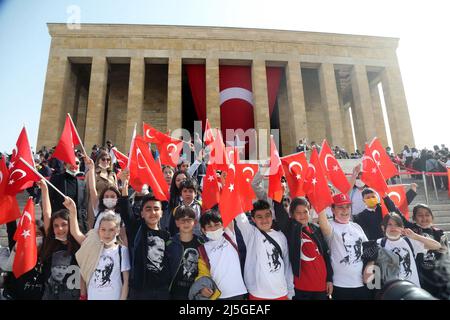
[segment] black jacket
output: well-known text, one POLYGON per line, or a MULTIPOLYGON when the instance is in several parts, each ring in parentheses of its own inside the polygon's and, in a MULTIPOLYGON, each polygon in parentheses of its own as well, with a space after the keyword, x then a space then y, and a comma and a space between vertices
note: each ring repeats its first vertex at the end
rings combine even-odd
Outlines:
MULTIPOLYGON (((289 217, 289 216, 282 204, 273 200, 277 226, 286 236, 288 244, 290 261, 292 266, 293 274, 297 277, 299 277, 301 272, 301 265, 300 261, 301 257, 301 235, 303 226, 295 220, 289 217)), ((317 225, 309 223, 308 226, 312 232, 311 237, 317 246, 325 262, 327 271, 327 282, 332 282, 333 276, 333 271, 331 265, 330 254, 328 246, 320 229, 317 225)))
MULTIPOLYGON (((362 228, 364 232, 369 240, 376 240, 384 237, 384 233, 381 227, 382 222, 383 218, 381 205, 379 203, 374 211, 366 209, 360 213, 354 218, 354 222, 358 223, 362 228)), ((400 211, 389 197, 385 197, 383 200, 389 212, 395 212, 402 216, 400 211)), ((413 190, 409 190, 406 194, 407 201, 408 205, 414 198, 417 194, 413 190)))

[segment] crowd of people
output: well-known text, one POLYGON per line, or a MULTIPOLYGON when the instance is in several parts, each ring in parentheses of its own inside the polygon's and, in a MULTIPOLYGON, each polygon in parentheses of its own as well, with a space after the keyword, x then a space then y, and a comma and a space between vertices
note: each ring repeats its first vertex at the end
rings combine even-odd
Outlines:
MULTIPOLYGON (((361 181, 361 165, 356 166, 349 180, 353 187, 347 195, 333 191, 333 204, 322 212, 314 212, 307 197, 290 198, 287 186, 280 203, 267 197, 267 178, 259 170, 251 183, 257 197, 251 211, 240 213, 225 229, 218 206, 206 211, 202 210, 202 188, 206 164, 199 152, 192 164, 183 156, 177 167, 162 166, 164 177, 169 187, 170 201, 161 201, 155 198, 147 185, 137 191, 130 187, 128 169, 120 171, 115 161, 112 142, 103 147, 93 146, 90 156, 76 150, 76 167, 51 157, 52 150, 42 149, 35 156, 38 171, 61 191, 65 197, 48 187, 45 178, 28 191, 42 208, 42 220, 36 221, 39 256, 35 268, 18 278, 10 271, 15 252, 16 221, 7 224, 10 255, 0 266, 7 274, 2 295, 5 299, 84 300, 166 299, 231 300, 323 300, 374 299, 382 286, 371 286, 375 277, 383 285, 394 279, 408 280, 437 298, 444 299, 449 297, 448 281, 436 274, 441 259, 448 256, 448 243, 444 232, 433 225, 433 212, 426 204, 419 204, 414 207, 411 221, 407 220, 387 194, 379 194, 361 181), (381 203, 385 203, 389 213, 383 217, 381 203)), ((412 169, 425 153, 428 162, 428 151, 414 152, 405 147, 403 163, 412 169)), ((432 155, 442 161, 448 158, 448 148, 437 149, 432 155)), ((416 194, 417 184, 411 184, 407 197, 410 204, 416 194)), ((349 158, 346 151, 336 146, 336 157, 349 158)), ((300 141, 298 151, 307 151, 310 147, 300 141)), ((218 172, 218 179, 224 184, 226 177, 218 172)))

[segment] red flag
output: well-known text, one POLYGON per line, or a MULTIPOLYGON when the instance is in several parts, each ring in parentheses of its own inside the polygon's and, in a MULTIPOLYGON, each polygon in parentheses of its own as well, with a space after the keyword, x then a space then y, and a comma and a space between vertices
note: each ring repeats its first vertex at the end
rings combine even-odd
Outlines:
POLYGON ((324 171, 320 163, 319 156, 317 151, 318 150, 314 148, 312 152, 304 186, 304 189, 309 200, 317 213, 319 213, 329 206, 333 203, 330 190, 328 186, 324 171))
POLYGON ((230 163, 228 169, 225 184, 222 190, 219 203, 219 209, 222 219, 224 228, 240 213, 244 212, 241 203, 240 195, 237 189, 238 177, 236 177, 237 172, 234 164, 230 163))
POLYGON ((378 166, 384 178, 388 179, 394 176, 398 175, 398 171, 396 167, 391 160, 389 156, 386 152, 378 138, 375 137, 369 145, 369 149, 370 155, 378 166))
POLYGON ((68 114, 66 117, 64 128, 59 141, 51 158, 56 158, 67 163, 71 164, 72 166, 76 166, 76 159, 74 150, 75 146, 81 144, 81 142, 78 138, 78 133, 77 135, 76 129, 68 114))
POLYGON ((448 198, 450 198, 450 168, 447 168, 448 184, 448 198))
POLYGON ((342 193, 347 193, 351 187, 339 163, 336 159, 326 140, 323 140, 322 147, 319 156, 320 162, 325 170, 325 172, 328 178, 337 189, 342 193))
POLYGON ((384 194, 388 188, 384 178, 379 168, 374 160, 371 155, 369 146, 366 143, 364 155, 362 159, 362 173, 361 180, 368 186, 374 189, 379 193, 384 194))
POLYGON ((157 146, 160 155, 159 158, 161 163, 165 165, 170 165, 168 166, 176 167, 178 163, 180 156, 180 152, 183 147, 183 141, 178 139, 174 139, 169 136, 165 135, 163 139, 157 146))
POLYGON ((237 180, 237 186, 239 194, 241 199, 241 203, 243 211, 248 211, 252 210, 253 206, 253 201, 256 197, 251 184, 254 177, 259 168, 258 164, 236 164, 237 180))
POLYGON ((214 140, 213 131, 210 126, 208 119, 206 119, 204 134, 203 139, 205 147, 212 143, 214 140))
POLYGON ((271 141, 270 154, 271 152, 270 160, 269 181, 268 196, 275 201, 281 202, 283 194, 283 190, 282 186, 281 179, 284 174, 283 169, 279 155, 278 151, 277 151, 275 143, 271 135, 271 141))
POLYGON ((128 164, 128 157, 124 155, 124 154, 119 151, 118 151, 116 147, 115 146, 112 150, 116 158, 117 162, 122 170, 126 169, 128 164))
POLYGON ((129 165, 130 173, 130 185, 136 190, 141 190, 143 185, 146 184, 151 188, 155 197, 162 201, 168 201, 169 197, 168 190, 169 189, 162 172, 160 168, 154 159, 149 149, 147 144, 142 137, 136 136, 132 143, 132 148, 129 159, 130 167, 129 165))
POLYGON ((17 278, 34 268, 37 262, 36 228, 35 219, 35 211, 33 199, 31 196, 26 205, 22 216, 19 222, 14 238, 17 241, 16 246, 16 252, 13 264, 13 272, 15 277, 17 278))
POLYGON ((286 179, 288 184, 291 198, 305 196, 304 187, 305 178, 307 171, 308 167, 308 163, 304 152, 300 152, 294 154, 283 157, 281 157, 281 160, 285 174, 286 179))
POLYGON ((165 138, 166 135, 151 126, 150 125, 143 122, 143 138, 145 142, 147 142, 157 144, 161 143, 165 138))
POLYGON ((203 180, 202 206, 203 211, 210 209, 219 203, 220 197, 220 191, 219 182, 216 173, 214 164, 207 165, 206 174, 203 180))
POLYGON ((19 192, 32 186, 34 181, 40 180, 34 180, 29 176, 27 176, 28 168, 19 159, 20 157, 24 159, 30 166, 34 167, 35 165, 32 154, 25 127, 24 127, 21 132, 17 141, 16 146, 13 150, 12 155, 10 160, 9 171, 9 180, 6 192, 8 194, 14 196, 19 192))
POLYGON ((224 171, 228 170, 228 159, 226 151, 226 148, 220 131, 216 130, 216 137, 215 139, 210 146, 211 148, 209 163, 213 163, 216 165, 216 169, 219 170, 224 171))
POLYGON ((231 162, 235 164, 239 163, 240 160, 239 155, 239 150, 238 148, 233 146, 233 147, 228 146, 228 147, 225 148, 228 161, 229 164, 231 162))
MULTIPOLYGON (((405 189, 403 185, 388 185, 388 189, 387 193, 390 198, 394 203, 407 220, 409 220, 409 211, 408 206, 405 189)), ((388 212, 388 210, 384 203, 385 202, 381 200, 382 213, 384 217, 388 212)))
POLYGON ((20 211, 18 203, 15 196, 5 194, 9 179, 9 171, 6 165, 6 160, 4 155, 0 161, 0 225, 18 219, 20 216, 20 211))

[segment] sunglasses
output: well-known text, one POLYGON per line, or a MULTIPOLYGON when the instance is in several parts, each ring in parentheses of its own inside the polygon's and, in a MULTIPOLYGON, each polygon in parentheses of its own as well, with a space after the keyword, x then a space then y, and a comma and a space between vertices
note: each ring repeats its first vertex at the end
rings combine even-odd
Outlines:
POLYGON ((99 160, 104 161, 111 161, 111 159, 107 158, 102 158, 99 160))

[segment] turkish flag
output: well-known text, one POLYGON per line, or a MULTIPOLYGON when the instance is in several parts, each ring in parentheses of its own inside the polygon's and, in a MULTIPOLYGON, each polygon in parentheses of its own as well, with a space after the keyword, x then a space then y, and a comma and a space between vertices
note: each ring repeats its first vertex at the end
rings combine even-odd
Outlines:
POLYGON ((450 168, 447 168, 448 185, 448 198, 450 198, 450 168))
POLYGON ((178 139, 174 139, 167 135, 166 134, 164 138, 157 146, 159 153, 159 158, 160 162, 164 165, 168 165, 173 167, 177 166, 180 156, 180 152, 183 147, 183 141, 178 139))
POLYGON ((34 180, 29 176, 27 176, 28 169, 24 163, 19 160, 20 157, 24 159, 30 166, 34 167, 35 165, 32 154, 25 127, 22 130, 16 143, 16 146, 13 150, 12 155, 10 160, 9 171, 10 172, 8 185, 6 189, 6 193, 10 195, 14 196, 21 191, 28 188, 33 186, 34 180))
POLYGON ((305 196, 304 187, 305 178, 307 171, 308 167, 308 163, 304 152, 301 152, 293 154, 280 158, 282 163, 285 175, 289 188, 291 198, 305 196))
MULTIPOLYGON (((407 200, 406 196, 405 187, 402 185, 388 185, 388 192, 387 190, 388 195, 395 205, 397 207, 407 220, 409 220, 409 212, 407 200)), ((382 213, 384 217, 387 213, 389 213, 388 210, 383 201, 381 201, 382 213)))
POLYGON ((214 140, 213 131, 210 126, 208 119, 206 119, 205 126, 204 134, 203 139, 205 147, 212 143, 214 140))
POLYGON ((371 155, 370 148, 366 143, 364 155, 362 159, 362 173, 361 180, 368 186, 374 189, 379 193, 384 194, 388 188, 385 179, 382 174, 378 166, 375 161, 371 155))
POLYGON ((141 190, 143 185, 146 184, 151 188, 155 197, 159 200, 168 202, 169 196, 168 190, 169 188, 165 180, 161 169, 155 161, 148 147, 148 145, 141 136, 137 136, 133 139, 131 152, 129 158, 130 180, 130 185, 136 190, 141 190))
POLYGON ((330 190, 328 186, 327 181, 324 170, 321 165, 317 149, 314 148, 311 155, 310 162, 308 166, 308 170, 306 176, 306 180, 304 184, 304 189, 309 200, 317 213, 321 212, 333 203, 330 190))
POLYGON ((67 163, 71 164, 72 166, 76 166, 76 159, 74 150, 75 146, 81 144, 81 142, 78 138, 78 133, 77 135, 76 129, 69 115, 67 114, 64 127, 59 141, 51 158, 56 158, 67 163))
POLYGON ((214 141, 210 144, 211 149, 209 161, 210 164, 215 164, 217 170, 225 171, 228 170, 228 157, 226 152, 226 148, 222 138, 221 132, 217 131, 216 137, 214 141))
POLYGON ((112 150, 116 158, 117 162, 122 170, 126 169, 128 164, 128 157, 122 153, 115 147, 111 149, 112 150))
POLYGON ((0 225, 18 219, 20 216, 20 211, 18 203, 16 198, 17 197, 5 194, 9 179, 9 171, 6 165, 6 160, 4 155, 0 161, 0 225))
POLYGON ((396 167, 391 160, 391 159, 382 146, 378 138, 375 137, 369 145, 369 149, 370 155, 378 166, 384 178, 388 179, 394 176, 398 175, 398 171, 396 167))
POLYGON ((252 89, 251 68, 250 66, 239 66, 221 65, 219 68, 220 105, 221 115, 221 129, 223 134, 226 138, 226 129, 241 129, 245 132, 247 129, 254 128, 254 119, 253 110, 254 106, 252 89))
POLYGON ((241 202, 240 195, 238 191, 237 184, 239 180, 237 176, 237 172, 234 164, 230 163, 228 168, 226 177, 225 184, 222 190, 219 203, 219 209, 222 219, 224 228, 240 213, 244 212, 241 202))
POLYGON ((16 252, 12 268, 15 277, 17 278, 34 268, 37 262, 36 228, 35 217, 35 211, 33 199, 34 198, 30 197, 24 209, 24 211, 18 225, 14 238, 16 241, 16 252))
POLYGON ((325 170, 325 172, 328 178, 336 188, 340 190, 341 193, 347 193, 351 187, 339 163, 336 159, 326 140, 323 140, 322 147, 319 156, 320 162, 325 170))
POLYGON ((241 199, 241 203, 243 211, 248 211, 252 210, 253 206, 253 201, 256 197, 253 189, 251 184, 256 173, 259 169, 258 164, 236 164, 237 180, 237 188, 241 199))
POLYGON ((143 138, 145 142, 157 144, 161 143, 165 138, 165 134, 152 127, 152 126, 143 122, 143 138))
POLYGON ((206 174, 203 180, 202 204, 202 210, 205 211, 212 208, 219 203, 220 197, 220 185, 216 173, 214 164, 207 165, 206 174))
POLYGON ((283 194, 283 190, 282 186, 281 179, 284 174, 283 168, 281 162, 278 151, 277 151, 275 143, 271 135, 271 138, 270 155, 271 153, 270 160, 269 181, 268 196, 275 201, 281 202, 283 194))
POLYGON ((225 148, 226 156, 227 154, 228 163, 233 163, 235 164, 239 163, 240 159, 239 154, 239 149, 236 147, 231 147, 229 146, 225 148))

